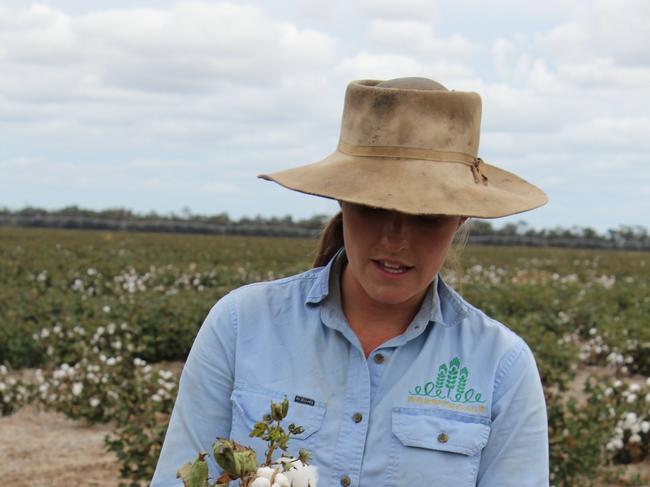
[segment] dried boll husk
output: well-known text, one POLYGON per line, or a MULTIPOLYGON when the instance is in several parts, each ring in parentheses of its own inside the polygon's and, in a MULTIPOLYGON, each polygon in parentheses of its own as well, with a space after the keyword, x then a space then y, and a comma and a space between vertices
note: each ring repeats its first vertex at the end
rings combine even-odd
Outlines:
POLYGON ((199 453, 197 458, 193 463, 189 462, 183 465, 177 472, 177 478, 179 478, 183 481, 184 487, 209 487, 208 480, 208 466, 205 460, 206 453, 199 453))
POLYGON ((256 452, 249 448, 243 446, 234 441, 221 438, 213 444, 213 451, 215 459, 219 465, 232 480, 244 477, 251 474, 255 473, 258 467, 256 452))

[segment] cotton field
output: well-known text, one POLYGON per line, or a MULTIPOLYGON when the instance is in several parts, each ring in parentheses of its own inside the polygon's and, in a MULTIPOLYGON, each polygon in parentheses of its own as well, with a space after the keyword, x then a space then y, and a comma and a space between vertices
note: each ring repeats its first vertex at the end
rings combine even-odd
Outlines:
MULTIPOLYGON (((178 372, 201 322, 214 302, 230 290, 245 283, 278 278, 308 269, 313 255, 315 241, 278 239, 11 229, 0 228, 0 412, 9 416, 27 404, 59 412, 87 424, 111 422, 114 430, 104 444, 120 458, 121 473, 127 485, 144 485, 151 475, 177 390, 178 372)), ((443 276, 469 300, 520 334, 534 350, 545 388, 549 416, 552 483, 557 486, 650 484, 650 310, 650 257, 649 253, 553 249, 478 247, 463 249, 458 266, 445 268, 443 276)))

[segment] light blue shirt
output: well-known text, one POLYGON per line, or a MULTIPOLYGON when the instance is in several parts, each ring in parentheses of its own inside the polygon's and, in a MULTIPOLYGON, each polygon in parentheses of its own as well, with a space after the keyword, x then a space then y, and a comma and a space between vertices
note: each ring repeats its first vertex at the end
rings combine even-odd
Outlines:
MULTIPOLYGON (((291 454, 303 447, 309 449, 320 474, 319 487, 354 486, 533 487, 549 485, 547 418, 541 382, 533 355, 523 340, 509 329, 469 304, 437 277, 407 331, 377 347, 366 359, 359 341, 345 319, 341 307, 339 276, 346 255, 341 252, 327 266, 275 281, 252 284, 232 291, 213 307, 199 331, 182 373, 179 391, 153 481, 152 487, 181 486, 175 472, 183 463, 194 460, 199 451, 210 451, 216 437, 229 437, 256 450, 262 461, 266 444, 248 436, 253 424, 262 419, 272 401, 290 400, 288 423, 304 426, 304 433, 288 443, 291 454)), ((211 479, 221 474, 210 453, 209 464, 211 479)))

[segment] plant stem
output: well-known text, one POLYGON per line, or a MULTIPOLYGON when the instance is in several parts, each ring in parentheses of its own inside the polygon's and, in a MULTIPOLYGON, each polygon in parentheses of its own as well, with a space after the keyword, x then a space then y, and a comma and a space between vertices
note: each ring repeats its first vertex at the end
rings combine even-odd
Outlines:
MULTIPOLYGON (((270 438, 269 441, 269 445, 266 454, 266 466, 270 466, 272 463, 272 456, 274 451, 277 447, 274 440, 270 438)), ((279 426, 280 421, 275 421, 277 422, 279 426)))

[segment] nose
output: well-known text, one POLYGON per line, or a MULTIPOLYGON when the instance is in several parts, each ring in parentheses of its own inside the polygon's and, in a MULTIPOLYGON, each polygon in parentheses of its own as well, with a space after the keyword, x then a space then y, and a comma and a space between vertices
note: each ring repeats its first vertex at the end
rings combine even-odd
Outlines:
POLYGON ((399 212, 391 211, 386 213, 385 219, 382 223, 381 241, 384 247, 390 251, 399 251, 408 248, 410 229, 408 218, 408 216, 399 212))

